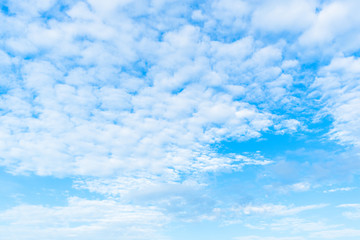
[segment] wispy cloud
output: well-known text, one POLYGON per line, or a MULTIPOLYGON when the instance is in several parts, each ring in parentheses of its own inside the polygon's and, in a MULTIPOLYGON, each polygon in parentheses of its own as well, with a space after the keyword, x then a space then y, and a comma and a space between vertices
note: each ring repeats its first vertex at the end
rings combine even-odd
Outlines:
POLYGON ((49 207, 38 205, 21 205, 7 210, 0 213, 1 218, 0 225, 1 232, 6 233, 1 239, 9 238, 24 239, 64 239, 79 238, 98 239, 104 236, 108 239, 118 239, 119 237, 129 239, 143 239, 143 235, 153 236, 158 239, 166 239, 162 236, 161 227, 170 220, 157 209, 153 207, 143 207, 131 205, 123 205, 111 200, 90 200, 73 197, 69 199, 67 206, 59 207, 49 207))
POLYGON ((290 215, 294 215, 307 210, 322 208, 327 206, 327 204, 310 205, 306 206, 300 206, 294 207, 282 205, 265 204, 265 205, 256 206, 252 205, 246 206, 242 208, 241 209, 243 213, 247 215, 256 214, 266 214, 278 216, 290 215))
POLYGON ((351 191, 357 188, 353 187, 343 187, 341 188, 335 188, 327 190, 322 191, 325 193, 331 193, 341 191, 351 191))

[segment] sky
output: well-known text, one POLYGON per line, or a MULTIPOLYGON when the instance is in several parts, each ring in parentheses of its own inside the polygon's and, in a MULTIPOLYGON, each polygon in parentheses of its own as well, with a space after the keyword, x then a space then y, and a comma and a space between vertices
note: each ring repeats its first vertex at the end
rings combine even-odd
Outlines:
POLYGON ((356 0, 58 0, 0 0, 0 240, 287 240, 360 240, 360 2, 356 0))

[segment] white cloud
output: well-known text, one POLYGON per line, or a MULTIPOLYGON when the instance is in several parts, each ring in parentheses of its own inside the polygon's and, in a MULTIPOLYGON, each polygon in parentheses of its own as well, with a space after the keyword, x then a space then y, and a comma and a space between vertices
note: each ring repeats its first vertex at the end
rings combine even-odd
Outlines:
POLYGON ((282 67, 283 69, 287 69, 297 67, 299 65, 299 61, 297 60, 285 60, 284 62, 283 60, 282 67))
POLYGON ((261 86, 276 99, 286 96, 291 82, 291 76, 280 75, 281 70, 282 50, 277 46, 256 47, 250 36, 231 43, 213 41, 197 27, 187 24, 164 33, 159 41, 159 30, 150 30, 143 21, 134 22, 123 8, 130 1, 106 3, 102 8, 97 1, 91 1, 89 6, 81 2, 75 4, 66 11, 71 19, 54 19, 45 26, 40 20, 31 20, 28 26, 19 18, 5 17, 9 21, 16 22, 14 29, 5 29, 15 36, 6 40, 17 42, 26 41, 32 46, 23 50, 9 49, 20 56, 33 53, 33 59, 23 60, 15 66, 18 70, 17 85, 1 98, 3 108, 6 112, 0 119, 5 143, 1 146, 2 156, 1 164, 8 167, 14 173, 34 172, 40 175, 79 175, 108 176, 120 171, 136 171, 145 168, 154 173, 165 173, 169 167, 179 171, 197 171, 222 169, 229 164, 228 158, 214 154, 208 147, 212 143, 228 139, 244 140, 261 136, 261 132, 266 131, 274 124, 274 115, 242 100, 235 99, 244 96, 250 100, 265 101, 266 95, 261 86), (112 11, 125 11, 120 25, 108 16, 117 15, 112 11), (259 82, 254 82, 249 74, 259 78, 259 82), (273 82, 265 85, 265 79, 273 82), (220 86, 225 91, 217 91, 220 86))
POLYGON ((321 49, 321 55, 333 54, 339 51, 342 52, 351 52, 359 49, 359 43, 360 33, 357 27, 360 23, 360 19, 356 9, 359 9, 359 2, 355 0, 347 0, 345 1, 325 1, 321 7, 321 9, 316 18, 312 23, 312 26, 303 33, 299 40, 300 45, 308 47, 313 50, 317 48, 316 52, 321 49))
POLYGON ((331 230, 316 232, 310 235, 310 237, 315 238, 330 239, 334 239, 338 238, 340 239, 358 237, 360 236, 360 230, 356 229, 342 229, 338 230, 331 230))
MULTIPOLYGON (((284 236, 297 236, 304 239, 324 239, 318 237, 327 232, 342 232, 344 231, 342 223, 338 224, 329 224, 330 219, 324 219, 314 220, 313 216, 309 217, 312 219, 294 217, 290 217, 278 218, 271 218, 260 221, 256 220, 251 223, 246 225, 247 228, 256 230, 258 235, 262 234, 269 235, 278 236, 273 239, 283 238, 287 238, 284 236)), ((261 237, 259 236, 253 236, 255 240, 256 239, 261 237)))
POLYGON ((345 207, 356 208, 360 208, 360 204, 342 204, 337 207, 345 207))
POLYGON ((252 166, 256 165, 261 166, 273 163, 258 154, 252 156, 232 155, 221 158, 215 156, 207 155, 199 156, 198 161, 192 164, 191 168, 194 172, 187 172, 187 179, 181 179, 178 169, 169 169, 160 176, 156 176, 146 171, 139 171, 136 173, 121 174, 124 176, 109 178, 91 178, 79 179, 74 182, 74 187, 78 189, 86 189, 92 192, 103 194, 103 195, 115 197, 123 200, 135 202, 142 202, 145 200, 156 199, 157 202, 164 200, 172 196, 181 197, 193 195, 194 196, 208 187, 202 176, 203 172, 232 171, 240 171, 247 166, 252 166))
POLYGON ((294 191, 296 191, 300 192, 309 190, 311 185, 307 182, 299 182, 301 183, 296 183, 292 185, 291 184, 291 189, 294 191))
POLYGON ((274 126, 278 133, 283 134, 288 131, 290 132, 294 132, 298 130, 298 129, 301 125, 301 124, 298 120, 294 119, 285 119, 285 120, 274 126))
POLYGON ((257 236, 251 235, 253 236, 247 236, 237 237, 234 239, 239 240, 304 240, 307 238, 301 237, 275 237, 261 236, 257 236))
POLYGON ((39 0, 31 1, 25 0, 18 3, 11 1, 8 2, 11 11, 21 15, 22 16, 31 17, 35 17, 39 15, 40 13, 48 10, 54 5, 56 1, 54 0, 39 0))
POLYGON ((329 225, 325 223, 322 221, 309 221, 304 219, 298 218, 282 218, 284 219, 277 220, 267 225, 265 225, 273 231, 285 231, 293 233, 298 233, 311 232, 322 231, 332 229, 339 227, 339 225, 329 225))
POLYGON ((323 67, 320 71, 318 77, 313 84, 314 94, 318 95, 325 105, 325 111, 334 118, 333 127, 329 134, 332 139, 337 140, 341 143, 346 144, 352 144, 356 146, 360 146, 360 126, 359 122, 360 116, 360 91, 359 87, 360 67, 359 69, 360 60, 353 57, 335 57, 328 66, 323 67))
POLYGON ((326 204, 311 205, 295 207, 293 206, 280 205, 270 204, 266 204, 262 205, 250 205, 242 207, 239 208, 238 211, 241 211, 243 214, 248 215, 258 214, 263 215, 263 214, 273 216, 280 216, 295 215, 301 212, 314 209, 323 208, 327 206, 326 204))
POLYGON ((350 211, 344 212, 343 215, 348 218, 351 219, 359 219, 360 217, 360 204, 342 204, 337 207, 344 208, 349 208, 352 210, 350 211))
POLYGON ((272 1, 266 1, 260 6, 256 8, 253 14, 252 19, 252 24, 254 28, 263 32, 280 32, 282 31, 299 32, 305 29, 310 26, 316 17, 315 12, 316 5, 317 1, 293 1, 295 0, 287 1, 281 1, 276 0, 272 1))
POLYGON ((233 1, 229 0, 215 0, 217 1, 212 1, 210 6, 209 15, 206 19, 204 28, 209 30, 213 29, 217 29, 219 35, 224 34, 240 32, 247 27, 246 17, 250 14, 251 10, 251 5, 247 1, 237 0, 233 1))
MULTIPOLYGON (((283 238, 288 239, 284 236, 296 236, 301 239, 327 239, 326 233, 334 232, 338 234, 340 233, 344 233, 343 224, 328 224, 330 219, 322 219, 315 221, 312 215, 311 220, 304 218, 292 217, 288 217, 277 219, 272 218, 265 220, 259 221, 255 221, 251 224, 246 225, 249 229, 253 229, 257 231, 257 235, 263 234, 277 236, 269 239, 281 239, 283 238)), ((263 239, 259 236, 246 236, 248 237, 252 237, 255 239, 263 239)), ((335 235, 334 239, 340 237, 335 235)), ((238 239, 242 239, 241 237, 238 239)), ((289 237, 290 239, 293 237, 289 237)))
POLYGON ((344 187, 340 188, 336 188, 322 191, 325 193, 331 193, 341 191, 350 191, 356 189, 355 187, 344 187))
MULTIPOLYGON (((84 189, 126 202, 143 203, 141 199, 164 209, 130 206, 108 200, 96 201, 72 198, 67 207, 20 206, 1 213, 9 221, 2 228, 14 239, 24 239, 38 231, 43 238, 70 238, 80 234, 95 239, 105 232, 117 233, 125 231, 124 238, 137 238, 137 234, 152 229, 152 224, 163 226, 155 220, 164 218, 160 211, 176 212, 184 221, 217 219, 223 210, 213 211, 215 203, 207 203, 205 174, 226 171, 242 171, 248 165, 266 165, 273 162, 259 155, 219 154, 211 145, 227 140, 240 141, 261 137, 264 132, 291 133, 301 130, 305 123, 294 116, 287 115, 287 110, 302 101, 307 106, 307 99, 300 101, 301 90, 293 88, 299 81, 293 71, 303 66, 297 55, 324 44, 331 53, 357 50, 358 42, 356 1, 325 3, 319 13, 315 14, 316 1, 267 1, 259 7, 248 1, 219 0, 189 8, 190 1, 134 1, 130 0, 74 2, 64 8, 65 12, 58 12, 60 1, 19 1, 12 1, 9 7, 11 15, 0 14, 0 28, 3 36, 0 54, 1 75, 0 118, 0 165, 13 174, 34 173, 38 175, 77 176, 76 188, 84 189), (256 35, 258 31, 275 33, 292 32, 294 39, 267 39, 256 35), (18 221, 17 213, 27 220, 31 213, 40 214, 34 221, 45 228, 30 229, 25 221, 18 221), (95 209, 95 204, 99 215, 92 215, 84 209, 95 209), (25 231, 18 238, 14 225, 25 231), (53 221, 56 227, 45 225, 53 221), (123 228, 130 225, 128 234, 123 228), (140 213, 145 213, 145 219, 141 218, 140 213), (130 219, 127 226, 125 218, 130 219)), ((321 68, 312 87, 314 97, 318 94, 326 107, 322 110, 332 115, 334 122, 329 137, 345 144, 359 145, 359 59, 339 55, 327 66, 321 68)), ((289 216, 326 206, 322 205, 289 206, 264 203, 234 208, 240 215, 277 216, 289 216)), ((276 173, 280 178, 293 179, 298 172, 298 165, 288 165, 280 163, 276 173)), ((313 184, 302 179, 285 186, 282 191, 309 191, 313 184)), ((313 224, 304 224, 309 230, 313 224)))
POLYGON ((311 190, 311 183, 307 182, 296 182, 298 183, 290 184, 286 184, 276 185, 278 184, 270 185, 265 185, 264 188, 265 189, 269 191, 275 191, 281 194, 288 194, 292 192, 305 192, 311 190))
POLYGON ((0 239, 63 239, 98 239, 106 236, 106 239, 143 239, 147 236, 156 239, 166 239, 160 231, 162 226, 170 220, 157 209, 153 207, 142 207, 131 205, 124 205, 111 200, 88 200, 74 197, 69 199, 67 206, 57 207, 48 207, 37 205, 20 205, 4 211, 0 212, 0 226, 1 234, 0 239))

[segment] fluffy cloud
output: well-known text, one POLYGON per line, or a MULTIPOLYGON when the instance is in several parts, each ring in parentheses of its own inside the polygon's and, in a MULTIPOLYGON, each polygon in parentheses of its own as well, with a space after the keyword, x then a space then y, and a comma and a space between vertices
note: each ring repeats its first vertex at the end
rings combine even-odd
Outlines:
POLYGON ((321 47, 323 54, 329 53, 333 54, 340 50, 341 51, 352 52, 359 48, 358 40, 360 36, 357 27, 359 23, 360 19, 356 12, 359 7, 359 1, 348 0, 346 1, 334 1, 324 2, 320 12, 317 15, 316 20, 312 21, 312 26, 307 30, 303 34, 299 39, 300 45, 310 46, 314 46, 316 47, 321 45, 331 47, 326 49, 321 47))
POLYGON ((316 5, 317 1, 280 1, 277 0, 273 1, 266 1, 259 7, 257 7, 253 14, 252 19, 252 24, 254 28, 263 32, 280 32, 284 31, 293 32, 297 33, 309 27, 313 22, 316 16, 315 13, 316 5))
MULTIPOLYGON (((247 102, 265 102, 267 92, 277 101, 288 97, 288 90, 292 83, 291 75, 281 75, 281 49, 277 46, 255 47, 252 38, 244 38, 232 43, 213 42, 196 27, 186 24, 178 29, 165 32, 158 42, 159 30, 151 30, 145 27, 149 22, 134 22, 131 15, 124 15, 122 25, 107 17, 121 11, 128 14, 124 6, 132 2, 115 2, 103 5, 93 0, 89 6, 81 2, 72 5, 60 19, 53 19, 44 25, 45 19, 34 19, 27 27, 20 17, 2 16, 8 21, 17 22, 15 29, 5 29, 5 35, 16 34, 4 39, 10 52, 31 57, 17 62, 15 57, 7 57, 6 64, 13 61, 13 67, 18 71, 15 85, 6 87, 6 93, 1 96, 2 115, 1 120, 2 127, 1 164, 15 173, 34 172, 40 175, 81 175, 104 176, 111 175, 119 171, 138 171, 142 169, 155 173, 165 173, 169 167, 179 171, 201 171, 228 164, 226 158, 217 155, 209 148, 209 144, 228 139, 244 140, 259 137, 262 131, 267 131, 274 123, 276 116, 247 102), (12 44, 27 41, 31 47, 21 49, 12 44), (61 48, 55 47, 61 43, 61 48)), ((19 11, 15 13, 26 16, 30 13, 19 11)), ((295 128, 285 123, 285 128, 295 128)), ((47 10, 37 9, 41 13, 47 10)))
POLYGON ((360 147, 360 133, 359 122, 360 112, 359 108, 360 100, 359 96, 360 96, 359 82, 360 76, 359 59, 354 57, 344 57, 335 57, 328 66, 323 67, 319 72, 319 76, 315 81, 312 86, 314 90, 314 95, 319 97, 319 98, 325 105, 324 111, 334 118, 333 128, 329 133, 330 137, 344 144, 351 144, 360 147))
MULTIPOLYGON (((329 163, 317 158, 302 155, 314 161, 310 164, 297 161, 280 161, 268 168, 271 179, 279 179, 285 186, 266 185, 265 190, 287 193, 311 191, 319 179, 335 175, 342 176, 355 173, 359 166, 347 158, 358 157, 360 142, 359 58, 351 55, 359 50, 358 12, 359 4, 355 0, 337 1, 240 1, 219 0, 210 2, 149 0, 83 1, 37 1, 8 1, 3 4, 0 16, 1 41, 0 60, 0 165, 13 174, 33 174, 42 176, 75 177, 74 188, 100 194, 108 200, 91 200, 71 198, 66 207, 53 207, 22 205, 2 212, 2 229, 7 233, 6 238, 27 239, 25 235, 43 238, 95 238, 110 232, 109 239, 116 239, 116 235, 121 233, 124 239, 142 238, 141 232, 153 240, 162 238, 150 230, 162 226, 167 220, 164 213, 187 222, 228 218, 235 222, 241 217, 251 215, 277 217, 294 215, 326 206, 317 204, 298 206, 265 202, 257 205, 247 204, 228 210, 234 204, 212 194, 208 176, 225 173, 246 172, 247 167, 256 169, 274 162, 258 154, 243 153, 233 149, 228 154, 217 150, 217 145, 227 141, 243 142, 252 139, 260 140, 264 133, 277 134, 316 133, 308 128, 312 119, 320 119, 330 115, 332 119, 331 128, 327 135, 329 139, 354 148, 349 154, 337 155, 329 163), (317 176, 300 175, 300 169, 305 169, 317 176), (27 220, 35 214, 36 228, 27 220), (94 216, 85 209, 94 209, 94 216), (23 230, 20 236, 15 227, 23 230), (341 156, 343 166, 338 168, 341 156)), ((324 227, 312 236, 327 238, 327 232, 334 229, 324 227)), ((292 220, 308 229, 313 224, 292 220)), ((263 191, 264 187, 257 180, 251 183, 263 191)), ((259 239, 256 235, 239 239, 259 239)), ((301 237, 282 238, 294 240, 301 237)))

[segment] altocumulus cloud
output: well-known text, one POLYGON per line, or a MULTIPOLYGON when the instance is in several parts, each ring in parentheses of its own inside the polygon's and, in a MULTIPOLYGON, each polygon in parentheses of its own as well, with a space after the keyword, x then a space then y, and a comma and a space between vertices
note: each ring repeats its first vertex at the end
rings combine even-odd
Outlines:
MULTIPOLYGON (((307 212, 320 214, 324 209, 343 205, 349 203, 300 201, 295 197, 280 203, 281 196, 295 194, 324 194, 324 188, 342 189, 342 182, 332 177, 343 157, 346 164, 340 169, 351 172, 347 186, 358 176, 360 166, 356 161, 360 152, 360 102, 359 17, 357 13, 360 8, 358 1, 236 1, 220 0, 213 1, 105 0, 71 1, 42 0, 8 1, 1 2, 0 27, 0 165, 7 174, 62 178, 72 178, 72 191, 87 191, 87 196, 67 196, 65 205, 30 204, 25 201, 0 212, 2 239, 173 239, 164 229, 173 223, 184 222, 218 221, 253 226, 254 218, 278 222, 281 230, 264 221, 256 227, 266 230, 268 234, 261 236, 242 236, 239 231, 228 239, 286 239, 290 240, 329 238, 328 233, 334 232, 337 238, 358 236, 358 231, 350 224, 346 228, 328 221, 319 220, 321 228, 310 228, 303 234, 294 230, 289 237, 281 229, 297 229, 294 225, 313 226, 317 222, 308 220, 307 212), (276 149, 275 137, 299 136, 298 142, 316 142, 336 144, 339 151, 325 149, 332 153, 320 155, 326 160, 306 157, 289 161, 285 152, 265 153, 253 149, 265 141, 276 149), (298 166, 291 177, 276 171, 281 166, 298 166), (254 143, 254 147, 238 149, 226 143, 254 143), (301 169, 307 169, 303 176, 295 178, 301 169), (328 126, 318 124, 330 118, 328 126), (269 192, 274 186, 279 186, 279 191, 269 192), (223 195, 220 189, 233 189, 223 195)), ((351 191, 338 191, 339 194, 352 194, 359 188, 350 186, 351 191)), ((300 147, 295 142, 292 150, 300 147)))

